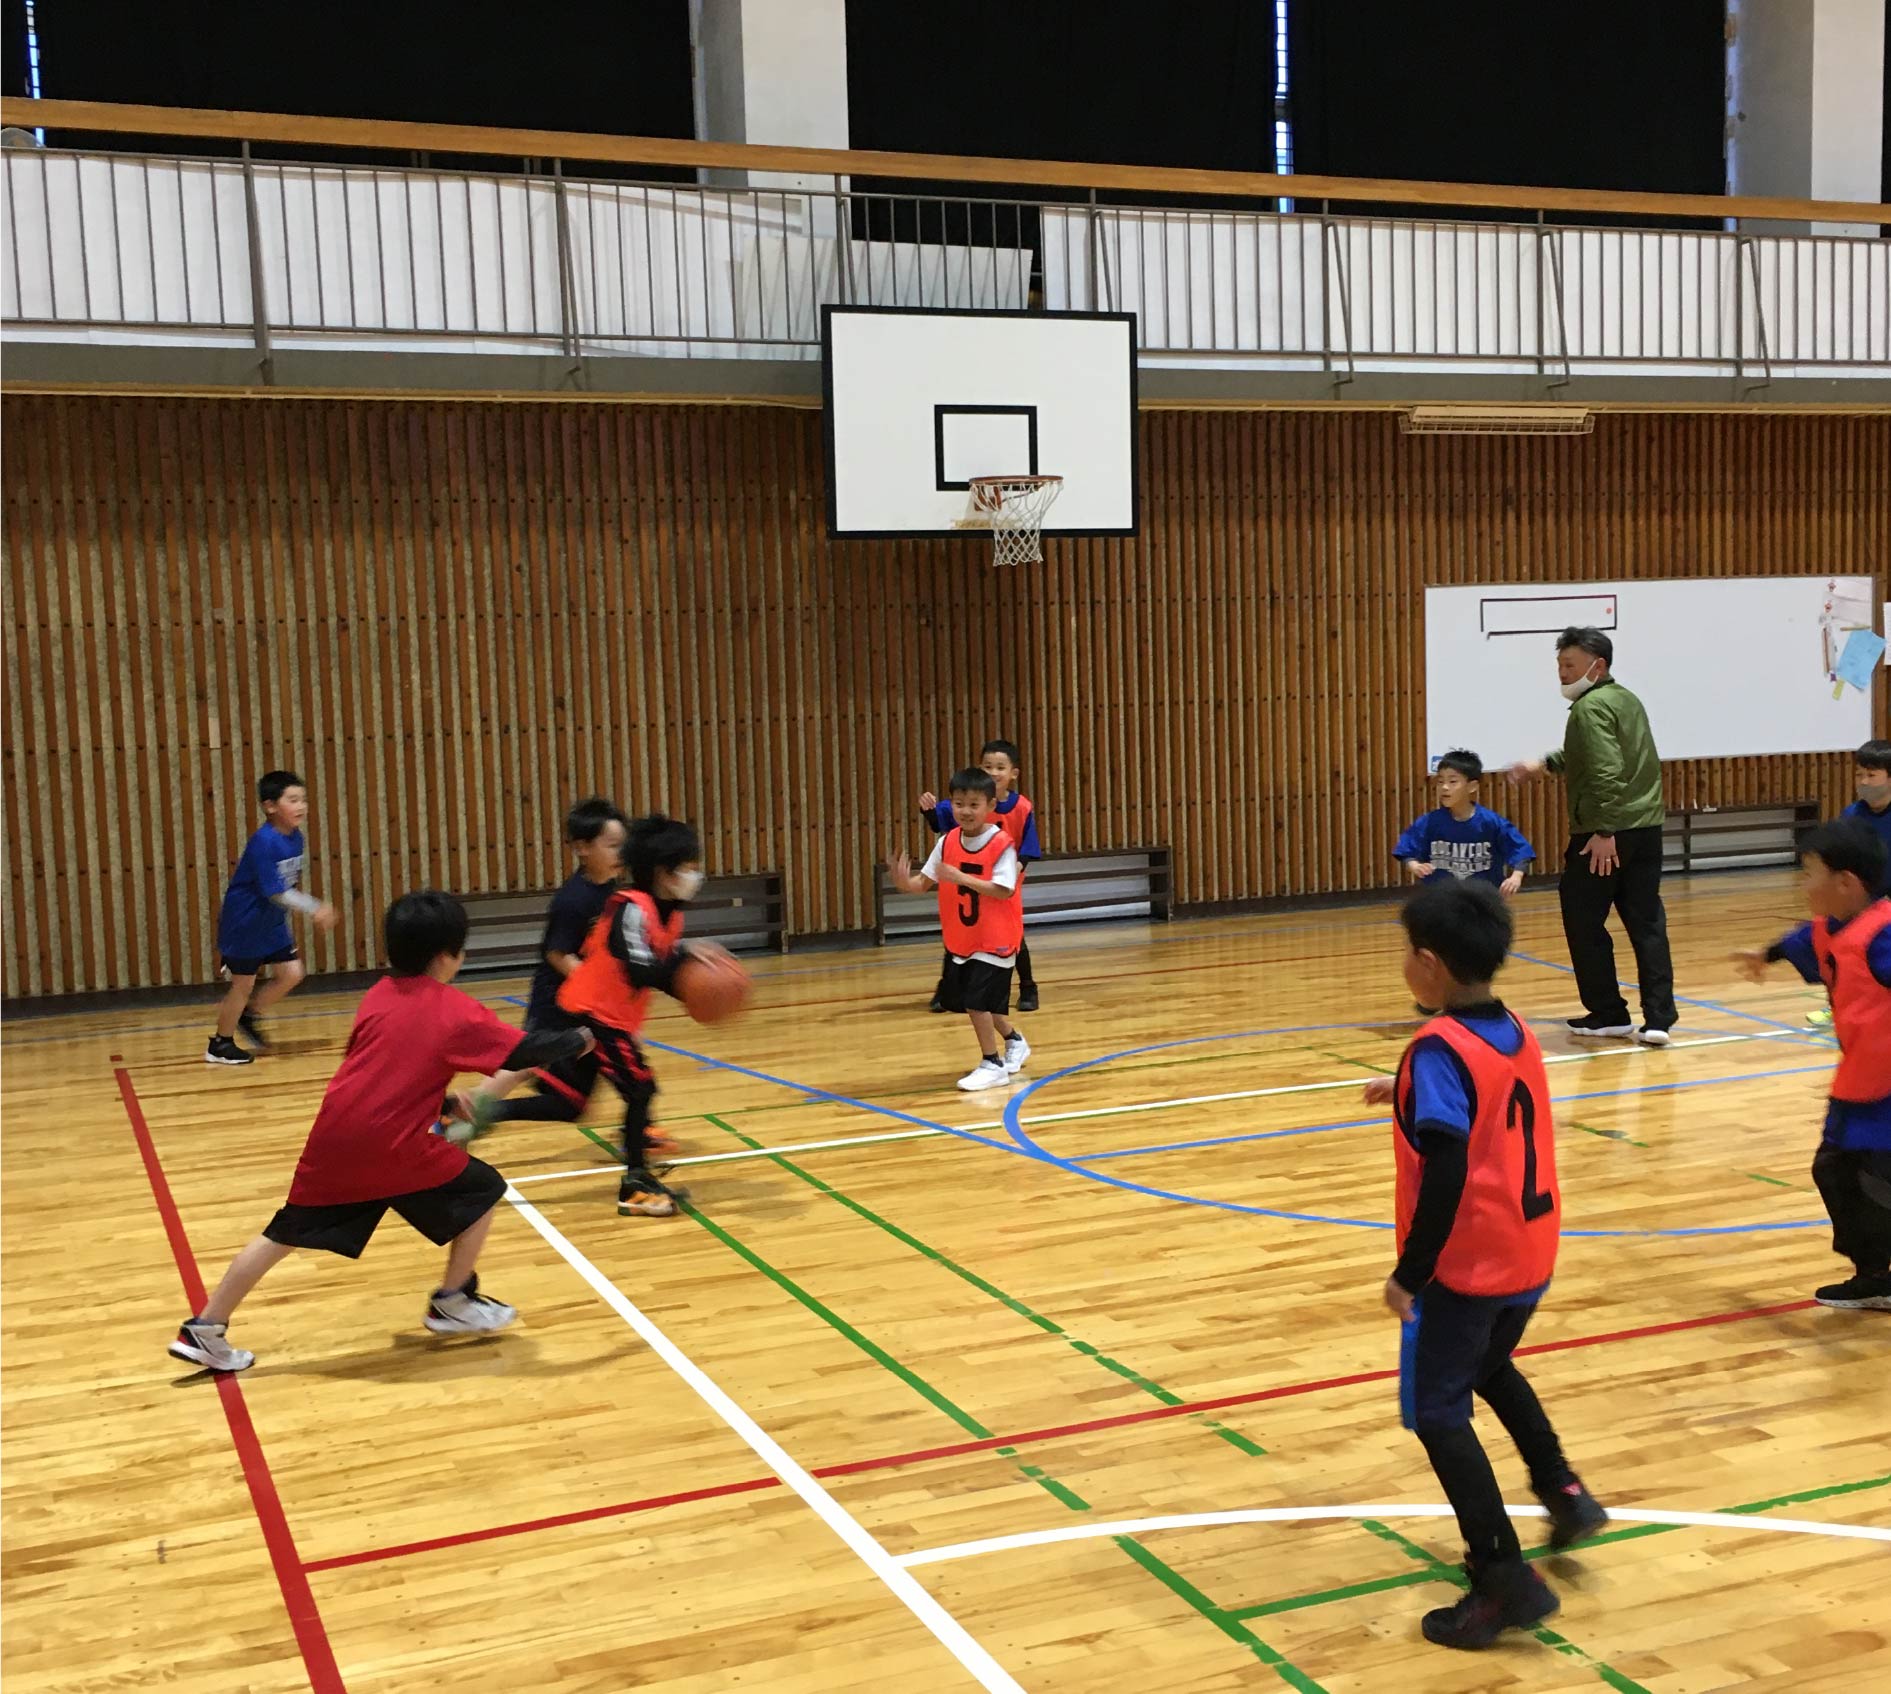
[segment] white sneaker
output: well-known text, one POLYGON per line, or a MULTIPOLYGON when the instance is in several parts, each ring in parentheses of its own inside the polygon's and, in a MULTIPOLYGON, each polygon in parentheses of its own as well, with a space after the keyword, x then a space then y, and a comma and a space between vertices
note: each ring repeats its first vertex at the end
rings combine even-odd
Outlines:
POLYGON ((485 1333, 500 1330, 510 1325, 518 1316, 517 1309, 479 1293, 476 1274, 461 1291, 436 1292, 430 1301, 423 1322, 428 1331, 439 1334, 485 1333))
POLYGON ((1022 1032, 1016 1031, 1007 1038, 1003 1054, 1003 1064, 1008 1075, 1014 1074, 1023 1068, 1031 1056, 1031 1049, 1022 1032))
POLYGON ((249 1368, 256 1360, 253 1352, 228 1346, 226 1339, 227 1324, 209 1322, 193 1317, 184 1322, 167 1350, 171 1356, 207 1369, 223 1372, 238 1372, 249 1368))
POLYGON ((1644 1026, 1639 1033, 1639 1041, 1648 1047, 1662 1048, 1669 1047, 1672 1043, 1672 1035, 1669 1029, 1644 1026))
POLYGON ((958 1080, 957 1088, 971 1093, 1005 1085, 1011 1074, 1003 1060, 982 1059, 974 1070, 958 1080))

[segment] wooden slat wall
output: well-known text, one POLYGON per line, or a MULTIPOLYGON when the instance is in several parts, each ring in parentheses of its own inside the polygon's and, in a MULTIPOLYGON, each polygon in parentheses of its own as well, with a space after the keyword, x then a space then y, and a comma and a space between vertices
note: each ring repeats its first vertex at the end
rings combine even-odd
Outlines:
MULTIPOLYGON (((1055 543, 1043 568, 994 573, 982 542, 836 543, 825 538, 819 414, 736 406, 8 395, 4 403, 7 896, 3 991, 11 997, 208 980, 220 887, 256 813, 250 784, 270 764, 293 765, 312 783, 312 886, 345 908, 344 926, 311 948, 317 970, 374 965, 381 909, 401 889, 433 882, 469 892, 549 885, 562 871, 558 820, 572 797, 596 789, 698 818, 716 869, 786 869, 796 933, 859 929, 871 922, 874 856, 921 839, 911 799, 994 732, 1016 737, 1055 849, 1169 842, 1185 903, 1317 894, 1386 884, 1395 832, 1424 802, 1421 594, 1425 583, 1878 571, 1891 559, 1891 417, 1602 415, 1591 438, 1404 438, 1386 413, 1152 412, 1143 416, 1144 536, 1055 543)), ((1849 762, 1840 755, 1671 765, 1674 804, 1849 798, 1849 762)), ((1548 859, 1564 828, 1553 787, 1514 806, 1548 859)), ((1764 631, 1727 659, 1729 689, 1765 668, 1764 631)))

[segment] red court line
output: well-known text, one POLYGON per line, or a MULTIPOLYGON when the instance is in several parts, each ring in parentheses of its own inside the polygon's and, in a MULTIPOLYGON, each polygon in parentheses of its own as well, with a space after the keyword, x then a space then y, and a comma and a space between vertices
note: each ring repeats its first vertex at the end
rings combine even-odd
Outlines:
MULTIPOLYGON (((1396 1378, 1400 1374, 1395 1367, 1284 1385, 1174 1405, 1160 1405, 1129 1413, 867 1459, 810 1468, 810 1475, 825 1479, 896 1468, 1034 1442, 1064 1438, 1396 1378)), ((524 1521, 314 1561, 304 1568, 313 1571, 363 1564, 689 1502, 780 1487, 779 1478, 769 1477, 524 1521)), ((1771 1306, 1719 1313, 1518 1348, 1517 1356, 1557 1352, 1806 1311, 1817 1303, 1803 1300, 1771 1306)))
MULTIPOLYGON (((221 1373, 214 1379, 243 1473, 314 1694, 346 1694, 344 1684, 237 1378, 221 1373)), ((113 1053, 114 1074, 191 1311, 201 1311, 207 1297, 203 1282, 132 1081, 120 1055, 113 1053)))
POLYGON ((583 1510, 486 1529, 314 1560, 302 1567, 309 1572, 325 1571, 459 1545, 472 1541, 487 1540, 676 1505, 780 1487, 780 1479, 772 1476, 695 1489, 647 1499, 583 1510))

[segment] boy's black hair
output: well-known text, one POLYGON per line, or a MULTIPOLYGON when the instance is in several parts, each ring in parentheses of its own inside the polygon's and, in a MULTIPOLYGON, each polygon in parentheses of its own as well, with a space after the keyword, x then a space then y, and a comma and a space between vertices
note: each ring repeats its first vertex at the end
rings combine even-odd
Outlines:
POLYGON ((1438 760, 1437 772, 1453 771, 1471 782, 1480 782, 1485 771, 1480 758, 1475 752, 1461 748, 1449 751, 1438 760))
POLYGON ((594 841, 612 821, 628 826, 628 821, 621 809, 608 799, 593 795, 576 803, 567 814, 565 822, 566 839, 573 844, 594 841))
POLYGON ((452 895, 435 889, 403 894, 391 904, 384 918, 384 945, 393 975, 410 977, 424 974, 439 955, 463 953, 468 932, 468 918, 464 906, 452 895))
POLYGON ((1423 883, 1403 904, 1401 920, 1412 948, 1433 953, 1459 984, 1468 985, 1489 982, 1502 967, 1514 933, 1510 910, 1494 888, 1483 882, 1436 876, 1423 883))
POLYGON ((1854 764, 1861 768, 1891 773, 1891 740, 1872 739, 1862 744, 1854 753, 1854 764))
POLYGON ((966 767, 954 773, 948 782, 948 794, 979 793, 989 800, 995 801, 997 792, 994 779, 980 768, 966 767))
POLYGON ((276 769, 265 773, 258 779, 257 790, 259 801, 266 805, 278 802, 289 787, 306 787, 301 777, 294 772, 284 769, 276 769))
POLYGON ((1612 667, 1613 645, 1609 636, 1600 629, 1589 626, 1568 626, 1557 639, 1556 649, 1559 654, 1569 648, 1574 647, 1594 657, 1602 659, 1606 667, 1612 667))
POLYGON ((1016 743, 1002 738, 994 738, 986 742, 980 749, 980 758, 993 753, 1004 754, 1014 766, 1021 766, 1021 753, 1016 743))
POLYGON ((622 859, 634 888, 647 892, 653 892, 655 875, 660 870, 671 870, 702 857, 700 836, 691 824, 659 813, 637 819, 629 823, 622 859))
POLYGON ((1856 875, 1868 894, 1876 894, 1885 883, 1888 860, 1887 846, 1875 831, 1859 820, 1842 818, 1824 824, 1811 832, 1801 843, 1801 856, 1817 856, 1831 873, 1856 875))

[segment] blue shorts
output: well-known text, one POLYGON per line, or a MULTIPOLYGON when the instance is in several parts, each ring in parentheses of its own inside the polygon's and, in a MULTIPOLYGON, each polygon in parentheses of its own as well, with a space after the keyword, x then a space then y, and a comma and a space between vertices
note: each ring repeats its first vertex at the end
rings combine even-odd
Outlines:
POLYGON ((261 973, 265 966, 294 962, 298 956, 297 948, 291 945, 257 958, 233 958, 225 956, 220 959, 220 972, 231 977, 253 977, 261 973))
POLYGON ((1466 1297, 1434 1281, 1416 1298, 1414 1319, 1402 1326, 1400 1368, 1401 1418, 1406 1429, 1444 1429, 1469 1423, 1472 1413, 1472 1395, 1508 1364, 1546 1288, 1539 1287, 1517 1295, 1466 1297))

